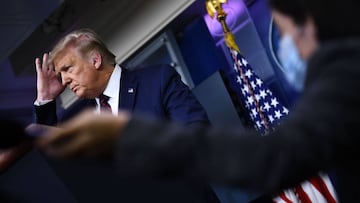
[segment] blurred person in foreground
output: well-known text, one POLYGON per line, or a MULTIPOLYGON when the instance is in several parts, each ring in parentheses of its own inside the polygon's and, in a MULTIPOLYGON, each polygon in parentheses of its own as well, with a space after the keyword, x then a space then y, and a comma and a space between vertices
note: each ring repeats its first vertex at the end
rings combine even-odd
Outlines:
POLYGON ((51 157, 94 157, 97 139, 107 142, 109 153, 113 153, 120 174, 158 178, 181 177, 203 177, 214 182, 252 189, 267 193, 275 193, 298 184, 322 171, 335 170, 337 191, 340 202, 360 202, 360 196, 357 185, 360 181, 358 158, 360 141, 356 131, 360 123, 360 95, 357 91, 360 87, 360 27, 353 24, 354 20, 360 18, 360 2, 356 0, 268 0, 276 24, 280 30, 282 38, 289 37, 296 47, 301 57, 309 62, 303 92, 289 115, 275 131, 266 136, 258 136, 257 132, 250 130, 203 127, 189 129, 175 123, 156 121, 121 111, 116 118, 105 114, 95 117, 86 112, 70 122, 62 124, 62 132, 50 132, 37 143, 51 157))

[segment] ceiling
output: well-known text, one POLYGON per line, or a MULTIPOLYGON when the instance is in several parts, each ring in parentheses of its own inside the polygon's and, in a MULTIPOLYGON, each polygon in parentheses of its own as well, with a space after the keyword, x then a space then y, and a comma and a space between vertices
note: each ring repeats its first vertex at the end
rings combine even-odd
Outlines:
POLYGON ((12 52, 18 46, 24 41, 43 20, 45 18, 61 3, 59 0, 35 0, 31 1, 23 0, 6 0, 1 2, 0 15, 0 31, 1 35, 0 42, 1 43, 0 50, 0 62, 6 59, 12 52))
POLYGON ((127 19, 122 17, 129 12, 136 10, 145 0, 139 0, 66 0, 60 1, 50 0, 35 0, 38 2, 30 2, 25 0, 15 1, 7 0, 7 10, 17 7, 22 8, 17 12, 12 11, 7 14, 12 21, 4 19, 3 25, 7 24, 9 26, 0 26, 6 34, 6 38, 2 38, 7 45, 1 53, 1 60, 8 58, 12 66, 14 73, 19 76, 24 75, 35 75, 33 59, 40 56, 45 52, 49 50, 53 43, 68 31, 73 28, 80 27, 100 28, 104 24, 104 19, 111 18, 115 12, 119 19, 127 19), (12 27, 12 30, 8 30, 8 27, 12 27))

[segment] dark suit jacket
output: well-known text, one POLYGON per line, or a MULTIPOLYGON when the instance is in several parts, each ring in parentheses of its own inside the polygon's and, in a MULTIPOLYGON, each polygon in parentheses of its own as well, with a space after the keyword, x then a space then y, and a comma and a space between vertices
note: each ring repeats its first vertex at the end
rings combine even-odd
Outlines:
MULTIPOLYGON (((128 110, 133 113, 138 114, 144 114, 157 118, 175 121, 184 124, 202 123, 209 124, 209 121, 206 112, 187 86, 182 82, 179 74, 170 65, 162 65, 142 68, 132 71, 122 69, 119 109, 128 110)), ((42 106, 34 106, 35 122, 43 124, 53 125, 59 122, 67 120, 86 108, 95 106, 95 100, 81 99, 61 114, 59 120, 56 111, 56 103, 54 101, 42 106)))
POLYGON ((138 118, 132 119, 119 138, 118 155, 119 170, 123 175, 164 176, 196 177, 201 176, 217 182, 254 189, 266 193, 277 192, 282 189, 294 186, 316 174, 320 171, 334 170, 337 190, 340 202, 360 202, 359 184, 360 180, 359 170, 360 138, 358 134, 360 123, 360 67, 360 39, 355 39, 325 44, 318 51, 309 62, 304 92, 288 116, 273 133, 262 138, 254 130, 228 129, 213 129, 209 128, 185 129, 179 126, 138 118))

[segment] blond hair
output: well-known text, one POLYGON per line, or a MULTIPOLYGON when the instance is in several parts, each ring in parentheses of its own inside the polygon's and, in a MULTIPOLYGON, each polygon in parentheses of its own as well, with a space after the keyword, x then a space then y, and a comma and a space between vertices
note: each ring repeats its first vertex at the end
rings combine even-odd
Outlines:
POLYGON ((71 32, 59 40, 52 50, 49 55, 49 63, 53 63, 53 61, 63 50, 67 48, 72 47, 79 51, 82 56, 86 56, 86 54, 93 50, 98 50, 103 58, 104 62, 115 66, 115 55, 109 50, 105 44, 98 35, 93 30, 86 28, 80 28, 82 29, 75 30, 71 32))

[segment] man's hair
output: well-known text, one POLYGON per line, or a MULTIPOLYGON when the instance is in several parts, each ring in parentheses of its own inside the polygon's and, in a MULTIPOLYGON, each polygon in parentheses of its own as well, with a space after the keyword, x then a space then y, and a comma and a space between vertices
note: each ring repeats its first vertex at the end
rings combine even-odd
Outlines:
POLYGON ((307 17, 313 18, 317 29, 317 36, 320 42, 337 39, 345 38, 360 37, 360 27, 355 23, 360 17, 360 0, 269 0, 269 4, 271 8, 291 17, 298 25, 305 21, 307 17))
POLYGON ((50 53, 49 58, 49 63, 52 63, 55 58, 66 48, 75 48, 82 56, 86 56, 86 54, 93 50, 99 51, 105 62, 109 64, 115 65, 115 55, 109 50, 105 44, 101 39, 98 34, 97 34, 92 30, 87 28, 78 29, 73 31, 69 33, 59 40, 50 53))

